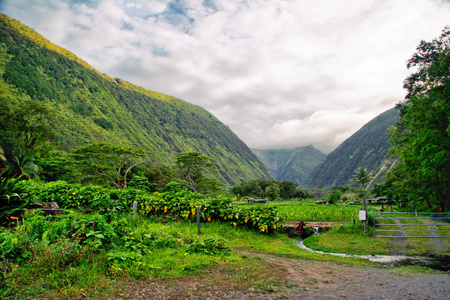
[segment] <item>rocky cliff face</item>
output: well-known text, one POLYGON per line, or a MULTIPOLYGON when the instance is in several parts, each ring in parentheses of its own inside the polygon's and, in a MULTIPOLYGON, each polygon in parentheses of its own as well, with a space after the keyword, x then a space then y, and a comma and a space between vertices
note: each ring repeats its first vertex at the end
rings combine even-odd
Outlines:
POLYGON ((266 167, 276 180, 280 181, 287 180, 295 182, 304 188, 304 182, 309 175, 315 168, 325 157, 327 155, 311 146, 306 146, 293 149, 268 150, 252 149, 253 152, 266 167))
POLYGON ((354 171, 359 167, 364 167, 376 177, 372 184, 380 182, 384 179, 386 172, 396 164, 396 161, 389 156, 388 151, 391 146, 389 142, 389 138, 386 132, 389 127, 399 120, 399 113, 394 107, 373 119, 345 141, 337 148, 327 156, 323 162, 317 166, 306 181, 307 187, 328 188, 337 185, 351 184, 351 179, 354 175, 354 171))

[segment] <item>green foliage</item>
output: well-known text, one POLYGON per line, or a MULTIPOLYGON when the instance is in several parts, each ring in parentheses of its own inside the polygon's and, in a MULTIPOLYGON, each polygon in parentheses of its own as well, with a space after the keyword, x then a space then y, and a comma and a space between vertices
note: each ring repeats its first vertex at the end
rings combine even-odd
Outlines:
POLYGON ((366 214, 366 220, 364 220, 364 229, 367 234, 368 230, 368 214, 367 206, 366 191, 365 186, 370 182, 374 179, 373 178, 367 171, 364 167, 360 167, 356 170, 355 171, 354 176, 351 180, 362 185, 362 196, 363 208, 366 214))
POLYGON ((268 198, 272 200, 275 200, 281 197, 286 200, 293 198, 299 198, 301 199, 311 197, 311 195, 305 190, 298 188, 299 185, 291 181, 285 180, 280 182, 272 179, 272 180, 259 179, 240 183, 232 188, 232 192, 235 196, 240 197, 268 198))
POLYGON ((389 129, 390 141, 393 146, 391 153, 399 157, 402 163, 390 179, 398 178, 390 184, 399 188, 396 192, 397 195, 403 194, 402 198, 419 199, 425 199, 428 209, 437 204, 442 210, 450 209, 450 154, 450 103, 449 99, 450 91, 450 77, 448 73, 450 62, 449 48, 450 44, 450 28, 446 27, 440 37, 430 42, 422 41, 417 48, 417 51, 408 62, 408 68, 417 67, 416 71, 405 79, 404 86, 408 93, 404 102, 399 104, 401 120, 389 129))
POLYGON ((374 179, 373 178, 367 171, 364 167, 359 167, 359 168, 355 170, 352 180, 353 181, 357 183, 361 184, 363 190, 365 190, 365 186, 370 182, 374 179))
POLYGON ((26 208, 30 201, 25 195, 27 191, 22 188, 19 183, 21 179, 20 177, 12 178, 6 177, 3 171, 0 175, 0 221, 5 221, 5 217, 13 214, 26 208))
POLYGON ((354 193, 358 191, 358 189, 350 186, 348 185, 337 185, 332 187, 332 191, 340 191, 342 193, 354 193))
POLYGON ((9 167, 18 177, 27 172, 31 175, 37 172, 37 167, 34 163, 33 153, 48 140, 52 135, 52 130, 49 123, 49 112, 46 106, 36 101, 31 101, 27 100, 17 105, 12 108, 7 105, 9 103, 0 103, 0 146, 3 150, 3 155, 6 160, 6 164, 0 161, 0 169, 4 165, 9 167))
POLYGON ((142 165, 137 166, 133 174, 141 177, 145 177, 151 185, 154 190, 163 189, 167 186, 172 182, 178 178, 173 168, 167 165, 159 164, 154 162, 150 163, 149 162, 142 165))
POLYGON ((212 187, 213 190, 217 189, 215 181, 210 181, 206 179, 205 173, 209 172, 216 173, 218 168, 213 164, 213 159, 203 154, 196 152, 184 152, 176 154, 175 159, 176 159, 175 163, 176 167, 179 171, 182 179, 184 179, 188 188, 195 192, 200 192, 200 185, 203 189, 203 192, 208 192, 208 188, 212 187))
POLYGON ((136 175, 129 181, 128 186, 131 188, 133 188, 141 190, 148 192, 154 192, 157 185, 156 183, 150 183, 148 179, 148 178, 141 176, 136 175))
MULTIPOLYGON (((19 229, 15 231, 5 231, 0 236, 0 258, 7 259, 13 262, 21 262, 31 259, 32 254, 41 247, 52 245, 57 245, 63 240, 71 243, 72 251, 79 252, 84 246, 95 252, 101 248, 106 249, 111 249, 113 242, 117 240, 117 235, 110 223, 107 222, 105 217, 100 215, 80 215, 69 213, 68 214, 53 216, 45 216, 38 214, 27 219, 19 229)), ((63 244, 67 245, 64 241, 63 244)))
POLYGON ((67 152, 59 149, 56 149, 52 146, 45 148, 41 148, 37 156, 36 160, 39 167, 39 178, 46 181, 53 181, 64 180, 73 182, 77 178, 81 177, 80 171, 76 168, 72 158, 67 152))
POLYGON ((272 232, 281 225, 282 220, 278 215, 276 207, 252 207, 234 206, 230 199, 220 199, 208 200, 203 196, 199 194, 186 191, 175 193, 171 192, 161 193, 155 193, 150 196, 144 197, 140 201, 141 213, 148 216, 170 216, 195 221, 196 215, 196 208, 200 209, 202 222, 210 222, 216 220, 229 222, 235 226, 239 225, 252 228, 256 228, 262 232, 272 232))
POLYGON ((280 190, 278 186, 276 185, 271 185, 266 187, 265 194, 269 200, 273 200, 277 199, 280 195, 280 190))
POLYGON ((326 205, 293 205, 290 203, 287 205, 277 205, 280 217, 284 220, 291 222, 307 221, 312 222, 333 222, 354 223, 358 218, 358 212, 361 208, 361 206, 333 205, 334 206, 326 205))
POLYGON ((209 255, 228 255, 231 253, 231 249, 226 240, 222 238, 218 237, 212 237, 204 239, 199 238, 189 245, 186 252, 197 253, 203 253, 209 255))
POLYGON ((35 188, 25 200, 38 202, 51 201, 57 202, 60 208, 75 208, 98 211, 106 216, 109 220, 114 218, 122 212, 127 212, 131 210, 134 201, 138 202, 140 214, 150 217, 182 219, 195 221, 197 206, 200 210, 202 222, 209 222, 215 220, 225 221, 233 224, 257 229, 263 232, 272 232, 281 225, 282 220, 278 215, 276 207, 250 207, 234 206, 231 199, 225 198, 209 199, 204 195, 183 189, 176 183, 170 185, 166 192, 155 192, 151 194, 141 190, 131 188, 124 190, 108 189, 97 186, 82 186, 78 184, 71 184, 61 181, 45 183, 35 188))
POLYGON ((73 157, 77 166, 84 171, 82 173, 87 175, 102 182, 107 182, 109 183, 118 189, 127 188, 127 178, 132 169, 141 164, 146 163, 148 153, 142 149, 138 149, 128 146, 122 146, 101 142, 103 143, 94 143, 87 146, 76 148, 73 152, 73 157))
POLYGON ((330 204, 335 204, 339 202, 340 200, 340 198, 342 194, 340 191, 336 190, 334 191, 329 195, 328 202, 330 204))

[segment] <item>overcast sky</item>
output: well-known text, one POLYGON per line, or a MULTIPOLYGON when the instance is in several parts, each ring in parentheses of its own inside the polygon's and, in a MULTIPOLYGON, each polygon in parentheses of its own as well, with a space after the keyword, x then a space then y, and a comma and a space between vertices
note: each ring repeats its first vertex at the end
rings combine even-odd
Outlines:
POLYGON ((31 27, 54 43, 71 51, 103 73, 126 80, 149 89, 177 97, 205 108, 233 130, 249 147, 263 149, 293 148, 312 144, 323 152, 328 153, 377 115, 392 107, 404 98, 402 83, 407 74, 406 63, 422 39, 429 41, 439 36, 443 28, 450 23, 450 2, 440 0, 172 0, 0 0, 0 11, 31 27))

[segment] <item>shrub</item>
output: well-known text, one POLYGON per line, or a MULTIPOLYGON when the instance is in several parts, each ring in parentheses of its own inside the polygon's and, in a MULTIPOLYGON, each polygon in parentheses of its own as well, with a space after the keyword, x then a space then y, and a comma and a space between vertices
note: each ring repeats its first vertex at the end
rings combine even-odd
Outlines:
POLYGON ((213 237, 204 239, 199 238, 192 243, 187 247, 187 252, 194 253, 202 253, 210 255, 228 255, 232 252, 230 246, 228 246, 227 241, 219 237, 213 237))

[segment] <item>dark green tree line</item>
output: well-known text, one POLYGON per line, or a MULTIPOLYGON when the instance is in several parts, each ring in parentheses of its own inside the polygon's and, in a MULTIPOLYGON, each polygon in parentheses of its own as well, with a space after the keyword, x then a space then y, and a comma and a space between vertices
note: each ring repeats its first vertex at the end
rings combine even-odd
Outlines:
POLYGON ((265 179, 259 179, 240 183, 232 188, 232 191, 235 196, 240 197, 268 198, 274 200, 280 198, 284 199, 299 198, 308 198, 312 197, 306 190, 300 189, 298 184, 291 181, 285 180, 280 182, 272 179, 269 180, 265 179))
POLYGON ((450 28, 446 27, 443 31, 441 36, 430 42, 422 41, 417 48, 416 52, 407 63, 407 67, 415 70, 404 82, 404 88, 408 91, 405 100, 397 105, 402 119, 388 130, 392 147, 391 154, 398 156, 402 160, 400 164, 388 180, 391 187, 396 187, 397 196, 403 200, 418 201, 422 200, 429 208, 435 205, 439 206, 442 210, 450 210, 450 56, 450 28))

